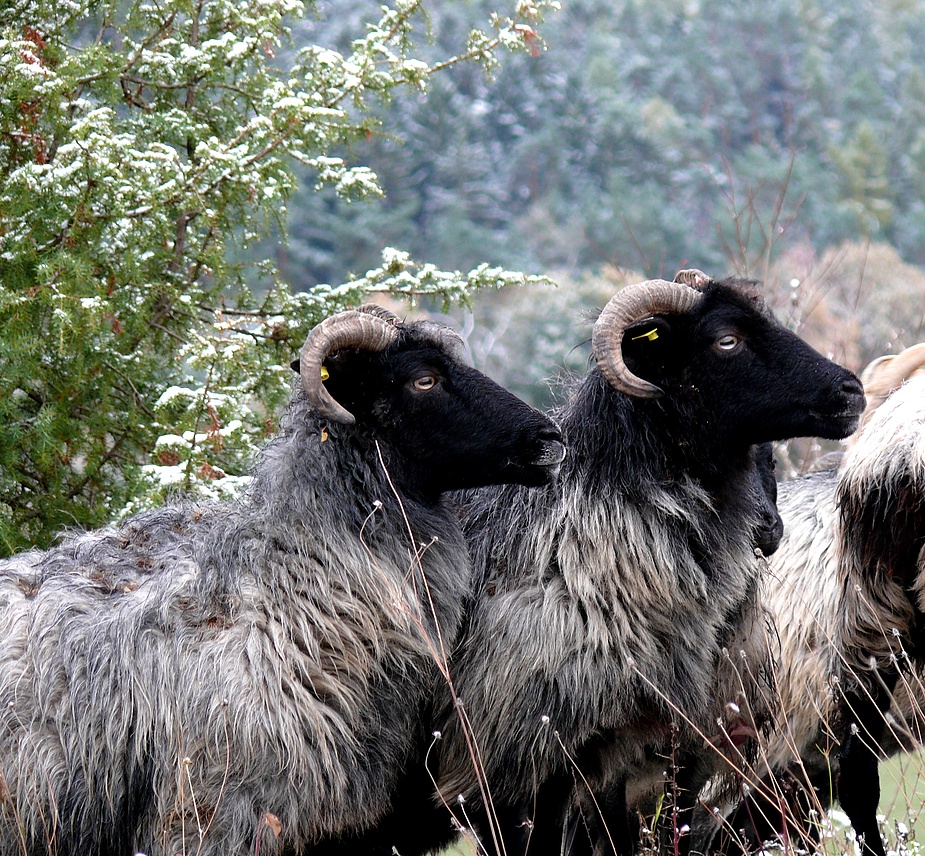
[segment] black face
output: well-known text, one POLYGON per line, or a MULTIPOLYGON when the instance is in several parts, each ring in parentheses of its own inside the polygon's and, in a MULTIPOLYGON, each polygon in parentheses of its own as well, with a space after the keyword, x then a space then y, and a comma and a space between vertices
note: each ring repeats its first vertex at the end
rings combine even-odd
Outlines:
POLYGON ((397 471, 405 489, 435 495, 449 490, 501 483, 517 483, 532 486, 548 483, 557 473, 564 454, 560 431, 548 417, 531 407, 476 370, 464 364, 434 344, 417 342, 407 334, 400 343, 381 354, 342 352, 325 361, 330 375, 326 387, 336 400, 356 416, 357 426, 370 431, 394 452, 389 466, 397 471))
POLYGON ((772 318, 757 299, 731 286, 715 284, 707 289, 703 302, 688 315, 656 317, 629 327, 624 338, 624 356, 629 367, 637 374, 664 389, 664 401, 716 436, 743 446, 800 436, 816 436, 837 439, 854 432, 865 403, 860 381, 850 372, 827 359, 772 318))
POLYGON ((770 556, 778 549, 784 533, 784 524, 777 507, 777 481, 775 475, 775 464, 772 443, 763 443, 753 448, 753 472, 755 495, 758 512, 758 527, 755 538, 755 546, 761 549, 765 556, 770 556))

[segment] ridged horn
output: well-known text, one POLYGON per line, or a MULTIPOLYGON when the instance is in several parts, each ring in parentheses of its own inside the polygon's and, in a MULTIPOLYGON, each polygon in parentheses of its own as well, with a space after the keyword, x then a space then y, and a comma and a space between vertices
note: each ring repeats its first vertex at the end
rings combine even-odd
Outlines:
POLYGON ((639 398, 654 398, 664 393, 659 387, 633 374, 625 364, 622 353, 622 340, 626 328, 637 321, 658 314, 683 314, 690 311, 702 298, 701 291, 686 284, 668 282, 663 280, 651 280, 624 288, 611 298, 595 323, 592 335, 592 351, 599 368, 607 381, 614 389, 639 398))
POLYGON ((428 338, 447 353, 452 355, 461 362, 466 363, 468 360, 465 343, 458 333, 445 325, 428 320, 417 321, 418 332, 428 338))
POLYGON ((345 424, 354 424, 354 416, 334 400, 323 384, 321 375, 322 363, 330 353, 347 347, 376 352, 384 350, 396 340, 399 331, 394 323, 399 320, 387 310, 371 311, 367 308, 373 304, 365 304, 357 310, 348 310, 326 319, 313 328, 301 350, 299 360, 299 369, 303 387, 312 406, 327 419, 345 424))
POLYGON ((884 398, 900 386, 912 374, 918 369, 925 366, 925 343, 919 343, 908 348, 896 355, 885 356, 872 361, 864 370, 861 376, 861 381, 865 388, 865 394, 869 397, 880 396, 884 398))
POLYGON ((357 307, 355 311, 371 315, 393 323, 398 323, 402 320, 395 314, 388 309, 378 304, 372 303, 366 303, 357 307))
POLYGON ((681 269, 675 276, 673 282, 678 283, 685 284, 694 288, 701 290, 711 281, 711 277, 698 269, 681 269))

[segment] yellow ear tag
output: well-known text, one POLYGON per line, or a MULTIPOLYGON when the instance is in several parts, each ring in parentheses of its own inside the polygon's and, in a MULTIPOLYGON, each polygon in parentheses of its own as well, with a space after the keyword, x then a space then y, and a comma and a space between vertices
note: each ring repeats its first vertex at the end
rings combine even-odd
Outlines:
POLYGON ((320 371, 321 377, 322 382, 323 382, 329 379, 329 373, 328 369, 324 366, 322 366, 320 371))
POLYGON ((328 432, 326 427, 323 427, 321 431, 321 442, 323 443, 327 441, 328 439, 328 432))
POLYGON ((658 332, 657 328, 653 328, 653 329, 645 333, 632 337, 633 342, 634 341, 642 339, 646 339, 651 342, 658 338, 658 332))

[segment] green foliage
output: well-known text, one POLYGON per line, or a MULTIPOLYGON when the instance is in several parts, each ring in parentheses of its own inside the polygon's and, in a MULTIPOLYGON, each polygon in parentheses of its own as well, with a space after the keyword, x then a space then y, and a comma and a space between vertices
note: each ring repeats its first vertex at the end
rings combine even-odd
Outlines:
POLYGON ((64 526, 92 526, 179 489, 202 496, 233 494, 291 385, 289 362, 311 324, 374 291, 467 298, 470 289, 524 277, 481 267, 467 277, 409 263, 407 256, 392 251, 381 268, 346 286, 294 295, 267 260, 251 250, 275 228, 283 227, 296 184, 295 165, 312 182, 350 200, 378 196, 383 189, 368 166, 347 163, 337 152, 376 130, 374 110, 398 89, 424 91, 432 73, 467 60, 494 69, 500 48, 533 49, 542 3, 520 0, 511 18, 493 17, 491 31, 474 32, 453 52, 425 62, 412 56, 413 38, 426 15, 423 0, 401 0, 379 12, 341 51, 315 43, 284 51, 293 22, 305 11, 300 0, 133 0, 127 3, 92 0, 14 0, 0 9, 0 463, 0 552, 45 544, 64 526))
POLYGON ((876 237, 886 233, 893 219, 893 209, 889 185, 887 152, 878 139, 876 131, 870 122, 864 121, 858 127, 851 139, 841 148, 834 148, 830 155, 838 169, 841 180, 840 202, 850 210, 856 219, 856 229, 859 234, 869 237, 876 237))

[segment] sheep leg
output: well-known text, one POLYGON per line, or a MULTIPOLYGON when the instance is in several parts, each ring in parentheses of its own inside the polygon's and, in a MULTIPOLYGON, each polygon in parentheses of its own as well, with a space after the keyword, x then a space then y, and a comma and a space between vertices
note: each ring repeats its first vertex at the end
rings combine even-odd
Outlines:
POLYGON ((779 840, 785 850, 796 849, 817 852, 820 839, 820 824, 812 818, 819 808, 828 809, 833 802, 829 767, 827 763, 819 769, 809 769, 805 766, 795 767, 766 778, 752 792, 745 796, 732 813, 722 821, 715 833, 703 835, 702 851, 721 856, 741 856, 742 852, 755 853, 761 851, 763 842, 779 840))
POLYGON ((682 754, 666 795, 666 804, 670 804, 669 815, 671 822, 664 830, 662 836, 662 850, 679 856, 686 856, 691 852, 693 819, 695 810, 699 804, 699 796, 709 777, 709 773, 696 755, 682 754))
POLYGON ((394 788, 395 798, 391 809, 371 828, 364 830, 352 830, 323 839, 311 848, 311 856, 341 856, 345 853, 361 853, 365 856, 392 856, 396 853, 410 856, 441 852, 451 844, 458 834, 452 822, 452 815, 448 808, 433 802, 433 779, 423 766, 409 771, 394 788))
MULTIPOLYGON (((550 778, 538 787, 530 804, 503 804, 496 801, 494 806, 499 836, 502 842, 500 856, 561 856, 564 818, 564 808, 568 803, 575 783, 570 775, 562 774, 550 778)), ((491 840, 482 834, 482 842, 487 848, 491 840)), ((477 822, 478 829, 487 830, 487 826, 477 822)))
POLYGON ((626 796, 626 781, 622 777, 619 781, 612 783, 588 807, 574 803, 564 833, 563 853, 568 856, 632 856, 638 836, 633 834, 629 820, 629 813, 626 796))
POLYGON ((882 680, 869 689, 862 688, 845 697, 844 709, 843 739, 839 755, 839 771, 837 790, 839 802, 847 815, 858 838, 872 856, 886 856, 877 821, 877 811, 880 794, 877 747, 882 737, 885 725, 884 716, 890 705, 892 691, 898 677, 894 672, 879 675, 882 680))

